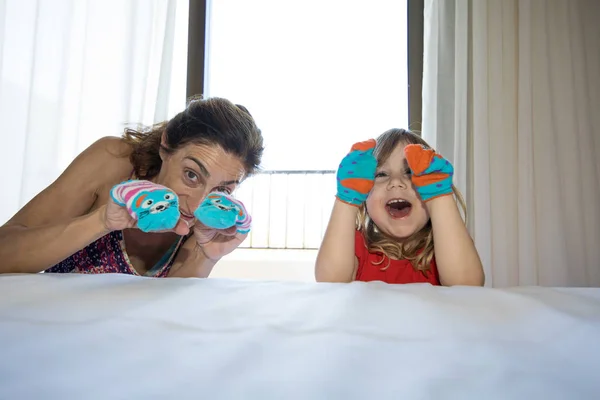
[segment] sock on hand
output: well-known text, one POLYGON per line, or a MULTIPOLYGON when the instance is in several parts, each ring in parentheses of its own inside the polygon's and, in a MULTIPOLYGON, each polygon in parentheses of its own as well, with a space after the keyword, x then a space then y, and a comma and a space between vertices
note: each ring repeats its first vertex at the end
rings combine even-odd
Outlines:
POLYGON ((195 217, 204 225, 211 228, 223 230, 236 226, 238 233, 249 233, 252 220, 242 202, 236 199, 232 196, 224 193, 214 192, 209 194, 206 198, 194 213, 195 217))
POLYGON ((373 138, 369 140, 357 143, 353 145, 350 151, 344 158, 338 167, 337 176, 337 193, 336 197, 340 200, 350 205, 359 206, 366 200, 374 184, 375 173, 377 165, 377 161, 373 154, 376 142, 373 138))
POLYGON ((121 183, 113 187, 110 193, 113 200, 119 205, 126 208, 131 217, 137 220, 137 227, 141 230, 145 232, 163 231, 175 228, 180 217, 178 197, 173 191, 161 185, 145 180, 130 180, 121 183))
POLYGON ((417 144, 410 144, 405 147, 405 156, 412 173, 412 181, 423 201, 426 202, 432 199, 453 194, 452 188, 454 169, 451 163, 433 150, 429 149, 417 144))

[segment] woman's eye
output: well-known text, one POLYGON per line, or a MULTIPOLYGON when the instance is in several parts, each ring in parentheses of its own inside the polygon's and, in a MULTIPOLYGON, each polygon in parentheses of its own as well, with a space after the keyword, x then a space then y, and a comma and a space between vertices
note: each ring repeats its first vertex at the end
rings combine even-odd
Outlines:
POLYGON ((375 178, 378 178, 387 176, 388 175, 384 172, 378 172, 377 174, 376 172, 375 178))
POLYGON ((411 169, 409 168, 408 168, 404 171, 405 175, 411 175, 412 173, 411 169))
POLYGON ((194 182, 198 180, 198 178, 197 174, 192 171, 187 170, 185 173, 186 178, 190 180, 190 181, 194 181, 194 182))

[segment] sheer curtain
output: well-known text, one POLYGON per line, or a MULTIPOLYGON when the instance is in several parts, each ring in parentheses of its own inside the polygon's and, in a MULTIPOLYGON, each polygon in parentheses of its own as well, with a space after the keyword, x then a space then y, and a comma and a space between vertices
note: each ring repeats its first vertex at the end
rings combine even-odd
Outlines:
POLYGON ((130 0, 77 1, 73 0, 2 0, 0 4, 0 113, 2 146, 0 168, 3 172, 0 202, 0 224, 10 218, 18 209, 57 177, 78 153, 100 137, 121 134, 125 123, 150 123, 163 120, 185 106, 185 89, 187 42, 187 1, 177 0, 134 1, 130 0))
POLYGON ((600 74, 600 1, 590 0, 425 0, 425 66, 423 88, 423 137, 454 162, 458 170, 456 183, 468 198, 470 228, 485 266, 488 285, 497 287, 523 285, 564 286, 600 286, 600 74))

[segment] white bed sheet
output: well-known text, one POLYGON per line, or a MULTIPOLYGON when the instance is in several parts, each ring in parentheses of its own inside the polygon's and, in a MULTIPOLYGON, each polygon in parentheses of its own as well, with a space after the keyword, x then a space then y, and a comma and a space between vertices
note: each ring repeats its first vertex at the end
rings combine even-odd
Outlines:
POLYGON ((464 287, 438 288, 427 285, 387 285, 380 283, 324 284, 285 282, 236 281, 220 279, 156 279, 119 275, 61 275, 41 274, 0 276, 0 399, 401 399, 600 399, 600 289, 515 288, 506 290, 464 287))

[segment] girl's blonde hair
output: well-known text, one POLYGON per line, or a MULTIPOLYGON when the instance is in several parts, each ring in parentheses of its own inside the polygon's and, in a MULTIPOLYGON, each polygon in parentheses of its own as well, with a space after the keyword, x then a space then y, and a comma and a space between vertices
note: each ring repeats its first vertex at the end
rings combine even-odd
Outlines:
MULTIPOLYGON (((366 210, 366 204, 363 204, 359 211, 356 224, 358 229, 364 236, 367 249, 371 253, 381 254, 380 262, 374 262, 374 265, 381 265, 387 258, 387 263, 381 270, 387 269, 390 263, 390 259, 408 259, 415 270, 422 271, 425 275, 429 270, 434 254, 434 246, 431 220, 419 231, 415 233, 401 243, 380 231, 369 216, 366 210)), ((398 144, 419 144, 431 148, 420 136, 408 130, 394 128, 385 132, 378 138, 374 153, 379 165, 385 163, 398 144)), ((463 196, 453 184, 452 188, 455 200, 463 212, 463 219, 466 225, 466 206, 463 196)))

